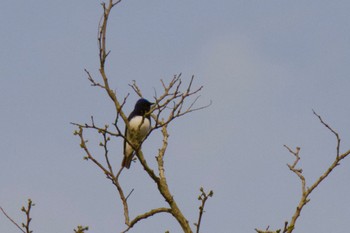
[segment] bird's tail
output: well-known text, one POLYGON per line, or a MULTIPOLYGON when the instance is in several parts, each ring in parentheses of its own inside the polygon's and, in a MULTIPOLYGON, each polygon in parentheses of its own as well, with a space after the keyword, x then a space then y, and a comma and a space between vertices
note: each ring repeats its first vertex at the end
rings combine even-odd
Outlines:
POLYGON ((123 166, 121 167, 124 167, 128 169, 130 168, 133 156, 132 155, 131 153, 130 155, 126 156, 128 155, 124 155, 124 157, 121 165, 123 166))
POLYGON ((130 144, 126 143, 125 145, 124 152, 124 157, 121 165, 126 168, 129 169, 133 158, 134 156, 134 151, 130 144))

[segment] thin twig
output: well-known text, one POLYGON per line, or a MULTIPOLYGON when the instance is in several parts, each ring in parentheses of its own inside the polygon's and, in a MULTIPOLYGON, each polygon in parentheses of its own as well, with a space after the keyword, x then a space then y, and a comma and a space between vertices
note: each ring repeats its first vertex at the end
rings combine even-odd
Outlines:
POLYGON ((339 157, 340 151, 340 144, 341 140, 338 133, 333 129, 326 123, 323 120, 320 115, 319 115, 313 110, 312 110, 314 115, 316 115, 322 124, 328 129, 335 135, 337 141, 336 152, 336 156, 339 157))
POLYGON ((130 220, 128 206, 127 200, 128 196, 126 197, 125 198, 124 192, 119 182, 119 177, 124 168, 122 165, 114 179, 112 181, 114 185, 115 185, 117 189, 121 200, 123 205, 124 215, 125 224, 128 225, 129 225, 130 220))
POLYGON ((90 160, 94 162, 107 176, 107 177, 111 177, 114 175, 109 171, 97 160, 93 157, 88 148, 86 142, 87 144, 87 140, 84 139, 83 132, 83 127, 79 127, 79 131, 75 131, 75 134, 79 136, 81 141, 80 146, 85 152, 87 156, 83 158, 87 159, 85 160, 90 160))
POLYGON ((6 213, 2 207, 0 207, 0 209, 5 216, 20 230, 24 233, 26 233, 12 218, 6 213))
POLYGON ((201 186, 200 191, 201 193, 197 199, 201 201, 201 205, 199 207, 199 215, 197 223, 193 224, 196 226, 196 233, 199 233, 201 223, 202 219, 202 216, 204 212, 204 208, 207 200, 208 200, 208 198, 213 196, 213 190, 209 191, 209 193, 205 193, 204 189, 201 186))
POLYGON ((88 76, 88 80, 91 82, 91 86, 96 86, 100 87, 104 89, 105 87, 99 83, 95 81, 90 73, 87 69, 84 69, 84 70, 88 76))
POLYGON ((133 188, 126 197, 126 200, 130 197, 134 190, 133 188))
MULTIPOLYGON (((108 149, 107 144, 109 140, 110 142, 110 137, 106 135, 105 131, 103 134, 103 136, 104 142, 102 144, 105 152, 104 154, 105 158, 109 171, 111 175, 112 176, 114 177, 113 169, 110 163, 108 153, 109 152, 108 149)), ((108 126, 106 124, 106 130, 108 126)))
POLYGON ((31 232, 29 225, 30 227, 30 223, 32 219, 30 216, 30 212, 32 207, 36 205, 31 201, 33 200, 29 199, 28 200, 27 208, 24 207, 24 205, 21 209, 23 213, 24 212, 26 215, 26 223, 22 223, 22 226, 26 229, 26 233, 32 233, 32 230, 31 232))

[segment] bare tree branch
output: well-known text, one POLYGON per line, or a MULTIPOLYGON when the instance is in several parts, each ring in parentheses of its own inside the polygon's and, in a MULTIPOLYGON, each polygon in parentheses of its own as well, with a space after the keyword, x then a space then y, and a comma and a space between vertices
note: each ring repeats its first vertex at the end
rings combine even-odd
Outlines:
POLYGON ((305 193, 306 191, 306 182, 305 178, 302 174, 302 169, 298 169, 294 167, 298 164, 298 163, 300 159, 299 153, 300 151, 300 147, 296 147, 296 151, 292 151, 288 146, 284 145, 284 146, 291 154, 295 156, 295 160, 293 164, 292 165, 288 164, 287 165, 291 171, 295 173, 299 178, 301 180, 302 188, 302 193, 305 193))
POLYGON ((113 184, 116 186, 119 193, 119 195, 123 205, 124 213, 125 224, 128 225, 129 225, 130 220, 129 215, 128 205, 127 200, 128 196, 126 197, 125 198, 124 192, 121 185, 120 185, 119 181, 119 177, 121 173, 124 168, 125 167, 121 167, 115 178, 113 180, 113 184))
POLYGON ((6 213, 2 207, 0 207, 0 209, 5 216, 15 225, 18 229, 24 233, 27 233, 18 225, 20 224, 18 224, 6 213))
POLYGON ((93 157, 88 148, 86 142, 87 144, 87 140, 85 140, 83 133, 83 127, 79 126, 79 130, 76 130, 74 133, 74 134, 79 136, 80 138, 80 146, 85 152, 86 153, 86 157, 84 157, 84 159, 93 161, 93 163, 97 165, 107 176, 107 177, 111 179, 113 176, 113 174, 109 171, 97 160, 93 157))
POLYGON ((108 153, 108 151, 107 144, 110 139, 110 137, 105 135, 107 134, 105 133, 103 133, 103 137, 104 141, 101 145, 104 147, 105 153, 104 152, 106 162, 108 166, 109 170, 112 175, 113 177, 114 175, 113 170, 111 164, 109 160, 108 153))
POLYGON ((260 230, 256 228, 255 229, 256 232, 259 233, 280 233, 280 230, 275 231, 271 231, 269 230, 269 226, 264 230, 260 230))
POLYGON ((201 194, 199 195, 198 200, 202 201, 201 202, 201 205, 199 207, 199 215, 197 223, 193 224, 196 226, 196 233, 199 233, 201 222, 202 220, 202 216, 204 212, 204 208, 207 200, 208 200, 208 198, 213 196, 213 192, 211 189, 207 194, 202 187, 200 189, 201 194))
POLYGON ((27 208, 26 208, 23 206, 21 210, 26 214, 26 223, 22 223, 22 226, 25 228, 26 232, 27 233, 32 233, 32 231, 30 229, 30 223, 32 219, 30 216, 30 212, 32 207, 36 205, 31 201, 33 200, 29 199, 28 200, 27 208))
MULTIPOLYGON (((319 186, 322 181, 326 179, 333 170, 339 165, 340 165, 340 161, 344 159, 350 154, 350 150, 340 154, 340 146, 341 140, 339 134, 328 124, 324 121, 320 115, 319 116, 314 110, 313 113, 320 121, 323 126, 324 126, 335 135, 337 141, 336 146, 336 152, 335 159, 318 179, 308 188, 306 184, 306 179, 302 173, 302 168, 296 168, 300 159, 299 151, 300 153, 300 147, 297 147, 295 151, 294 151, 284 144, 284 146, 295 158, 293 164, 287 164, 290 170, 298 176, 301 181, 301 187, 302 191, 301 193, 301 197, 294 213, 292 217, 290 223, 286 222, 282 233, 292 233, 295 228, 295 224, 300 216, 302 210, 305 206, 310 200, 309 197, 312 192, 319 186)), ((257 233, 272 233, 272 232, 276 233, 281 232, 281 230, 273 231, 264 231, 256 229, 257 233)))
POLYGON ((134 225, 140 221, 152 216, 159 213, 171 213, 171 209, 162 207, 164 208, 161 208, 153 209, 149 211, 139 215, 132 220, 129 224, 128 228, 122 232, 124 233, 130 230, 134 225))
MULTIPOLYGON (((201 96, 196 96, 195 98, 188 106, 184 111, 183 108, 188 99, 194 95, 198 94, 203 88, 203 85, 192 91, 192 85, 194 80, 194 76, 191 77, 189 84, 185 87, 185 91, 181 91, 182 85, 183 83, 181 78, 181 74, 174 76, 172 80, 167 84, 162 80, 161 81, 163 89, 163 93, 160 97, 154 96, 155 100, 155 106, 151 109, 152 117, 156 123, 151 131, 160 128, 164 125, 168 124, 172 121, 179 117, 183 116, 194 111, 201 110, 210 106, 212 102, 206 105, 194 108, 194 105, 201 96), (166 115, 165 110, 170 110, 166 115), (163 118, 166 119, 163 122, 163 118)), ((135 80, 130 86, 132 87, 136 94, 142 97, 143 95, 135 80)))
POLYGON ((114 6, 121 2, 121 0, 116 1, 110 0, 109 1, 108 6, 106 3, 102 3, 103 12, 103 16, 99 26, 98 40, 99 50, 100 68, 99 70, 104 84, 103 86, 108 95, 113 102, 114 103, 117 114, 121 114, 120 115, 125 123, 128 124, 127 117, 121 109, 121 105, 117 98, 116 94, 110 87, 107 76, 105 70, 105 64, 107 57, 110 52, 109 50, 107 53, 106 44, 107 23, 111 11, 114 6))
POLYGON ((22 229, 20 225, 13 220, 4 210, 1 206, 0 209, 5 216, 22 232, 25 233, 31 233, 34 231, 30 230, 30 223, 32 219, 30 216, 30 212, 32 207, 35 206, 31 199, 28 199, 27 203, 27 207, 22 206, 21 211, 25 213, 26 217, 26 222, 21 224, 22 226, 25 230, 22 229))
POLYGON ((336 156, 339 157, 340 149, 340 144, 341 140, 338 133, 334 130, 326 123, 323 120, 320 115, 318 115, 313 109, 313 113, 316 117, 317 116, 321 123, 335 135, 337 141, 336 152, 336 156))

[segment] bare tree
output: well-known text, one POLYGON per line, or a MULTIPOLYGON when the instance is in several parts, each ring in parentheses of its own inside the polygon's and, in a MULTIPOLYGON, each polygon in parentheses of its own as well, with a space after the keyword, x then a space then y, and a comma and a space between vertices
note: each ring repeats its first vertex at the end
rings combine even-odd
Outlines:
MULTIPOLYGON (((107 48, 106 40, 108 19, 113 8, 123 0, 109 0, 102 3, 103 14, 98 29, 99 60, 100 64, 99 71, 101 77, 95 78, 86 68, 85 71, 92 86, 100 88, 106 92, 114 107, 115 115, 112 125, 106 124, 99 126, 92 117, 90 123, 71 123, 78 128, 74 133, 80 140, 80 145, 85 154, 84 158, 96 165, 111 182, 117 190, 122 204, 125 226, 122 231, 124 233, 130 230, 138 223, 157 214, 165 213, 174 218, 185 233, 199 233, 206 203, 209 197, 213 196, 213 190, 206 192, 201 186, 198 198, 200 202, 197 221, 191 224, 179 207, 170 190, 165 173, 165 158, 168 145, 168 126, 176 119, 190 113, 207 107, 209 105, 196 107, 196 103, 203 86, 193 88, 194 76, 190 77, 188 82, 184 84, 181 74, 175 76, 168 81, 160 80, 162 87, 160 96, 155 91, 154 100, 155 104, 148 113, 155 122, 145 139, 155 131, 160 131, 162 136, 162 142, 156 157, 156 168, 151 167, 145 157, 141 148, 142 142, 136 145, 131 143, 123 132, 122 127, 130 128, 127 116, 123 109, 128 99, 129 94, 122 97, 110 87, 108 77, 105 68, 106 61, 110 52, 107 48), (134 216, 130 216, 129 211, 128 199, 134 190, 126 194, 118 179, 124 174, 124 166, 114 167, 110 161, 109 142, 113 140, 125 140, 131 144, 140 163, 148 177, 154 182, 160 195, 165 201, 164 205, 134 216), (101 141, 99 145, 103 148, 103 157, 99 156, 91 152, 90 144, 86 138, 86 131, 92 131, 101 136, 101 141)), ((285 221, 283 227, 277 230, 270 230, 268 226, 265 230, 255 229, 257 233, 292 233, 303 209, 310 200, 310 195, 350 153, 350 150, 340 152, 341 139, 338 133, 321 118, 317 113, 313 112, 320 121, 336 138, 336 151, 334 160, 319 178, 308 186, 302 168, 297 166, 300 159, 300 146, 294 150, 285 145, 285 147, 295 160, 292 164, 287 164, 288 168, 298 177, 301 183, 301 197, 294 213, 289 221, 285 221)), ((31 219, 30 212, 34 204, 29 198, 27 206, 21 209, 27 219, 20 225, 7 214, 4 209, 0 207, 1 212, 23 233, 31 233, 30 226, 31 219)), ((135 81, 129 85, 134 93, 140 97, 143 97, 142 91, 135 81)), ((85 226, 78 226, 73 232, 84 233, 89 229, 85 226)))
MULTIPOLYGON (((105 64, 110 51, 107 50, 106 40, 107 34, 107 24, 112 8, 122 1, 116 1, 111 0, 107 3, 102 3, 103 15, 99 27, 98 37, 100 68, 99 69, 101 81, 97 81, 88 70, 85 70, 91 85, 103 89, 108 95, 114 106, 116 115, 112 129, 107 125, 100 127, 95 124, 93 116, 91 122, 83 124, 72 123, 78 127, 74 134, 80 137, 80 145, 86 153, 86 159, 91 161, 101 169, 101 170, 117 189, 123 206, 125 223, 127 227, 123 232, 127 232, 129 230, 140 221, 159 213, 167 213, 176 219, 184 232, 188 233, 193 232, 191 225, 180 209, 169 188, 165 174, 164 159, 168 145, 168 127, 175 119, 186 115, 194 111, 200 110, 208 106, 195 107, 196 102, 203 87, 193 88, 194 75, 192 76, 187 84, 184 84, 181 75, 176 75, 168 82, 161 80, 162 88, 160 96, 155 93, 154 100, 155 103, 149 113, 155 122, 145 139, 156 130, 160 130, 162 135, 162 145, 159 149, 156 157, 157 165, 156 172, 149 166, 141 148, 142 142, 137 145, 131 143, 123 132, 120 125, 124 125, 129 128, 129 123, 123 108, 127 101, 129 94, 122 98, 110 87, 108 78, 105 69, 105 64), (123 139, 132 144, 136 155, 148 177, 154 181, 160 194, 166 202, 167 206, 155 208, 138 215, 132 218, 129 213, 128 197, 130 194, 126 195, 119 181, 119 178, 123 172, 124 166, 117 167, 112 166, 109 156, 108 144, 111 139, 123 139), (100 144, 104 149, 104 161, 99 161, 95 155, 90 150, 84 135, 85 130, 93 130, 102 136, 103 140, 100 144)), ((206 193, 201 187, 199 199, 202 201, 199 208, 199 216, 198 220, 195 224, 196 232, 199 232, 200 225, 202 218, 205 203, 213 194, 212 190, 206 193)), ((142 92, 135 81, 130 86, 139 97, 143 97, 142 92)))
MULTIPOLYGON (((176 219, 184 232, 189 233, 193 232, 191 225, 195 227, 197 233, 199 232, 205 205, 208 198, 213 196, 213 191, 205 192, 203 188, 200 188, 200 194, 198 198, 201 202, 199 206, 199 217, 197 222, 192 225, 184 215, 180 209, 169 188, 165 174, 164 159, 168 145, 168 126, 176 119, 184 116, 194 111, 200 110, 207 107, 211 104, 199 107, 195 107, 196 102, 203 87, 193 88, 194 75, 192 76, 186 84, 184 84, 181 75, 176 75, 168 82, 161 80, 162 88, 160 96, 155 91, 154 100, 155 104, 148 114, 152 117, 155 122, 146 136, 144 140, 155 131, 160 130, 162 135, 162 145, 159 149, 156 157, 157 165, 156 171, 150 166, 149 166, 141 149, 142 142, 137 145, 131 143, 121 129, 121 125, 130 128, 127 116, 124 112, 123 108, 127 101, 128 96, 120 97, 110 86, 105 67, 106 61, 110 52, 107 48, 106 40, 107 36, 107 25, 111 10, 122 0, 110 0, 102 3, 103 14, 98 29, 98 38, 100 67, 99 68, 100 78, 95 79, 88 70, 84 69, 92 86, 100 88, 106 92, 109 98, 113 103, 116 115, 111 127, 106 123, 102 128, 96 124, 91 116, 91 122, 82 124, 78 123, 71 123, 78 127, 74 134, 80 138, 80 146, 85 152, 85 159, 93 162, 106 176, 116 188, 119 194, 123 208, 124 215, 125 229, 121 232, 126 232, 133 228, 139 222, 157 214, 166 213, 176 219), (128 198, 132 192, 126 195, 125 191, 119 181, 119 177, 123 174, 124 166, 116 167, 110 162, 109 141, 116 140, 122 139, 132 146, 134 151, 144 170, 150 179, 154 181, 160 194, 164 199, 167 205, 152 209, 133 217, 130 216, 129 211, 128 198), (87 129, 101 135, 102 139, 100 145, 105 150, 102 162, 99 157, 92 153, 85 138, 87 129)), ((4 215, 23 232, 30 233, 29 224, 31 220, 30 215, 30 210, 33 205, 29 199, 27 210, 24 206, 21 211, 24 211, 27 217, 27 222, 22 224, 23 229, 1 208, 4 215)), ((137 96, 143 97, 142 92, 135 81, 130 86, 137 96)), ((89 229, 85 226, 78 226, 73 232, 82 233, 89 229)))
POLYGON ((295 150, 293 150, 289 147, 285 145, 284 146, 288 151, 295 159, 292 164, 287 164, 288 168, 298 177, 301 183, 301 196, 298 204, 294 213, 289 222, 285 221, 283 229, 274 230, 269 230, 269 226, 264 230, 254 229, 259 233, 281 233, 279 232, 288 233, 292 233, 303 209, 310 200, 310 195, 313 191, 317 189, 321 182, 325 180, 330 174, 340 163, 344 159, 350 154, 350 149, 342 153, 340 152, 340 148, 341 140, 339 134, 330 126, 324 121, 320 115, 319 115, 313 110, 313 114, 319 119, 320 123, 328 129, 335 136, 336 140, 336 151, 334 160, 319 178, 310 185, 312 186, 307 186, 307 182, 305 177, 303 174, 303 169, 297 167, 298 163, 301 160, 300 153, 301 148, 297 146, 295 150))

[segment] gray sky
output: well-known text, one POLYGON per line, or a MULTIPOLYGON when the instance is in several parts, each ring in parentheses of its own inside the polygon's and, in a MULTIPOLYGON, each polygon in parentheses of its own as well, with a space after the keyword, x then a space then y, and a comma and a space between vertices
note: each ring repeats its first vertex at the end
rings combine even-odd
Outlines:
MULTIPOLYGON (((170 128, 169 149, 166 158, 166 171, 171 191, 191 223, 197 220, 199 186, 214 190, 214 197, 208 201, 202 225, 202 232, 254 232, 254 228, 282 228, 285 220, 289 220, 300 198, 300 182, 285 164, 294 160, 282 145, 301 146, 301 163, 309 186, 327 168, 334 158, 336 141, 333 135, 323 127, 312 113, 313 108, 343 137, 341 151, 350 148, 349 104, 350 70, 350 1, 344 1, 155 1, 129 1, 125 0, 113 10, 109 25, 108 44, 112 52, 109 58, 107 71, 112 87, 122 96, 131 92, 125 111, 129 114, 137 98, 128 85, 135 79, 148 99, 152 99, 154 88, 160 91, 160 79, 170 80, 174 74, 182 72, 185 83, 192 75, 196 75, 195 86, 205 85, 199 104, 213 103, 211 107, 178 120, 170 128)), ((72 135, 74 128, 69 122, 88 122, 92 114, 100 125, 112 123, 114 115, 113 107, 103 90, 90 87, 84 72, 85 67, 98 78, 97 25, 102 12, 98 1, 88 0, 64 1, 0 1, 1 36, 0 51, 0 105, 1 109, 0 134, 1 159, 0 176, 0 204, 18 223, 25 219, 19 210, 29 196, 35 203, 32 225, 34 232, 72 232, 77 224, 90 225, 90 232, 119 232, 124 229, 121 202, 114 187, 92 163, 84 161, 78 138, 72 135)), ((311 201, 305 208, 294 232, 326 232, 339 233, 348 228, 350 186, 348 182, 350 174, 350 162, 348 158, 311 196, 311 201)), ((165 205, 139 164, 133 164, 132 168, 123 175, 122 180, 126 190, 136 188, 130 200, 131 216, 153 208, 165 205)), ((181 232, 178 224, 167 215, 159 215, 137 225, 133 232, 181 232)), ((160 144, 159 137, 152 135, 142 146, 150 162, 160 144)), ((0 216, 0 232, 12 233, 19 232, 4 216, 0 216)), ((121 142, 117 142, 110 148, 118 167, 122 157, 121 142)), ((91 145, 97 145, 96 137, 91 136, 91 145)))

